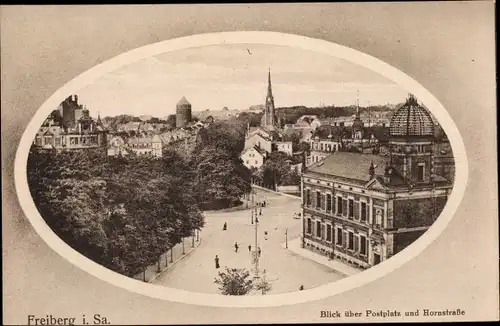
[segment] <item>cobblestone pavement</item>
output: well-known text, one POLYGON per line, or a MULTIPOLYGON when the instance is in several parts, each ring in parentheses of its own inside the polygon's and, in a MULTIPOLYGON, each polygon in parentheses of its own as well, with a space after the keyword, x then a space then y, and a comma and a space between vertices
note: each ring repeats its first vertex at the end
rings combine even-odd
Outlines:
MULTIPOLYGON (((161 275, 152 283, 197 292, 220 293, 214 281, 218 271, 215 267, 214 257, 218 254, 222 271, 225 266, 232 268, 246 268, 253 271, 248 245, 255 246, 255 226, 251 224, 251 214, 250 209, 232 212, 214 212, 206 213, 206 225, 200 234, 202 241, 199 247, 187 257, 174 266, 173 269, 161 275), (234 242, 238 242, 239 250, 235 253, 234 242), (227 231, 222 230, 225 221, 227 225, 227 231)), ((301 233, 301 219, 293 219, 293 214, 300 212, 300 199, 282 195, 267 191, 257 190, 255 200, 260 201, 265 200, 268 204, 262 211, 262 216, 259 216, 258 235, 258 242, 262 252, 259 264, 261 271, 265 269, 267 277, 273 287, 269 293, 279 293, 295 291, 302 285, 307 289, 338 280, 344 276, 327 267, 293 253, 282 246, 285 241, 285 230, 288 229, 288 241, 299 238, 301 233), (263 234, 268 231, 267 241, 263 234)))

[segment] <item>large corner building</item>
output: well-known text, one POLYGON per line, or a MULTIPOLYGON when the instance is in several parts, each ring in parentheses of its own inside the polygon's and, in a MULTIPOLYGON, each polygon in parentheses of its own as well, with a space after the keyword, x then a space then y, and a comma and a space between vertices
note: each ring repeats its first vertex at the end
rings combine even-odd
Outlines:
POLYGON ((405 104, 395 112, 390 122, 389 154, 387 156, 336 151, 320 162, 313 164, 302 176, 303 238, 302 243, 305 248, 312 250, 362 269, 368 268, 388 259, 402 250, 423 234, 434 222, 444 207, 452 188, 452 181, 434 172, 435 125, 428 111, 420 105, 411 94, 405 104))

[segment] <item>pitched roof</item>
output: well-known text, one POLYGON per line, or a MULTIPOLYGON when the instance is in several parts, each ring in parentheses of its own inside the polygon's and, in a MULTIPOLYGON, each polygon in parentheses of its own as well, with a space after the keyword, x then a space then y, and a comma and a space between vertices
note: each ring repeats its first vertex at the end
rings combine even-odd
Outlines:
POLYGON ((183 96, 177 104, 178 105, 190 105, 190 104, 184 96, 183 96))
POLYGON ((379 155, 356 153, 337 151, 328 156, 322 161, 314 164, 308 168, 308 171, 346 178, 366 182, 370 181, 369 169, 372 161, 375 167, 375 175, 384 175, 386 163, 389 164, 389 157, 379 156, 379 155))
POLYGON ((254 147, 249 147, 245 149, 244 150, 242 153, 243 154, 247 152, 252 149, 256 151, 261 155, 264 156, 266 155, 266 151, 262 149, 257 146, 252 146, 254 147))
POLYGON ((135 137, 128 139, 128 144, 151 144, 153 141, 151 137, 135 137))

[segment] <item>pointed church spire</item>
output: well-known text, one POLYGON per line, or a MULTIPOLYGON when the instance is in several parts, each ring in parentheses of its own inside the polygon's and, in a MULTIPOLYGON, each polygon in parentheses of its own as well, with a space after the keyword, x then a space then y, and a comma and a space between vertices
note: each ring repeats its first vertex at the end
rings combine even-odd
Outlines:
POLYGON ((269 66, 268 77, 268 86, 265 105, 265 112, 263 118, 263 125, 266 126, 270 126, 275 127, 277 123, 275 115, 274 98, 272 92, 271 75, 270 68, 269 66))
POLYGON ((359 88, 357 91, 356 107, 356 117, 359 118, 359 88))
POLYGON ((268 77, 268 91, 267 95, 268 97, 272 97, 272 92, 271 75, 270 68, 269 66, 268 77))

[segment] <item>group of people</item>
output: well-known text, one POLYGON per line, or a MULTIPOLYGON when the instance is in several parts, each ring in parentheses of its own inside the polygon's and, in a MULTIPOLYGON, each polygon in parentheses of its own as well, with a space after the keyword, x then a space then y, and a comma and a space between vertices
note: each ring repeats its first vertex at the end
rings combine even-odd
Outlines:
MULTIPOLYGON (((236 254, 238 252, 239 248, 239 246, 237 242, 235 242, 234 246, 236 254)), ((259 256, 260 258, 261 253, 261 249, 259 246, 257 249, 259 256)), ((248 245, 248 250, 250 254, 252 250, 252 246, 250 245, 248 245)))
POLYGON ((261 202, 257 202, 257 206, 260 207, 266 207, 267 204, 265 200, 261 202))
MULTIPOLYGON (((217 254, 214 259, 215 263, 215 268, 218 269, 220 268, 220 260, 217 254)), ((234 246, 236 254, 238 252, 239 248, 239 246, 237 242, 235 242, 234 246)), ((261 254, 261 248, 259 247, 257 249, 258 255, 260 258, 261 254)), ((248 245, 248 250, 250 254, 252 251, 252 246, 250 245, 248 245)))

